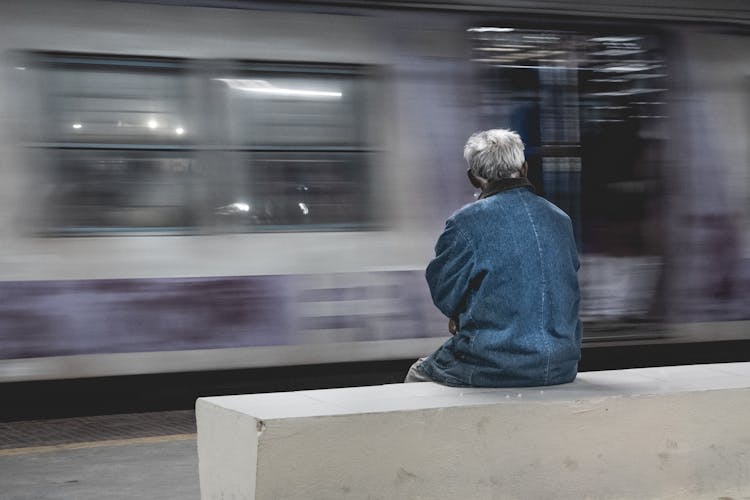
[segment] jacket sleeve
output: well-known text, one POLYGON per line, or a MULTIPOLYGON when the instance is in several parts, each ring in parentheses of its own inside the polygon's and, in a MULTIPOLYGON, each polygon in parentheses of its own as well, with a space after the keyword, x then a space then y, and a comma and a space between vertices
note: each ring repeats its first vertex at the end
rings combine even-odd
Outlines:
POLYGON ((426 272, 426 278, 434 304, 446 317, 455 318, 459 313, 467 294, 474 266, 475 259, 473 246, 452 220, 448 220, 444 231, 439 238, 435 247, 435 257, 428 266, 426 272))

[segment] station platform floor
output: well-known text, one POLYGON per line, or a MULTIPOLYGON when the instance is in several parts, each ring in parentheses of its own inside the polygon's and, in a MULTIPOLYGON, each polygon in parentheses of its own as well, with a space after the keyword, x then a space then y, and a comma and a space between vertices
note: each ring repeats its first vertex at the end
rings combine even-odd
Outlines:
POLYGON ((104 499, 155 500, 196 500, 200 499, 194 411, 178 411, 0 423, 0 500, 40 500, 53 499, 100 500, 104 499))

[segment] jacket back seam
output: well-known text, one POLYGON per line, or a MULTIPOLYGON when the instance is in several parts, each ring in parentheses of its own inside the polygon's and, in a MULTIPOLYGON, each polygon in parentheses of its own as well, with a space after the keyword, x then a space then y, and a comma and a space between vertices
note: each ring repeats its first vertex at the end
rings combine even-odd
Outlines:
POLYGON ((542 284, 541 289, 541 298, 539 310, 539 330, 544 340, 546 355, 546 359, 544 377, 544 384, 548 384, 551 353, 550 341, 544 333, 544 319, 545 297, 547 282, 543 262, 543 258, 541 244, 535 222, 527 203, 522 194, 519 192, 518 196, 523 204, 531 225, 537 246, 539 264, 542 284))

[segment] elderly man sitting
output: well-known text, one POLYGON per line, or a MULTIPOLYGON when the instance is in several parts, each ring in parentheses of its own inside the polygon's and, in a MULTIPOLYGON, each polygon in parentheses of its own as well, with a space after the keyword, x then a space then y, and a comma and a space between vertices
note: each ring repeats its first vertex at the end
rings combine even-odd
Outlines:
POLYGON ((497 129, 476 133, 469 138, 464 150, 469 180, 481 193, 478 200, 461 208, 450 217, 435 246, 435 257, 427 267, 426 277, 434 303, 449 320, 449 329, 454 335, 431 355, 416 362, 409 371, 405 382, 430 381, 453 386, 505 387, 561 384, 575 380, 580 355, 581 323, 578 316, 580 296, 577 275, 579 264, 571 221, 565 213, 551 203, 536 195, 526 176, 528 166, 525 161, 523 143, 516 132, 497 129))

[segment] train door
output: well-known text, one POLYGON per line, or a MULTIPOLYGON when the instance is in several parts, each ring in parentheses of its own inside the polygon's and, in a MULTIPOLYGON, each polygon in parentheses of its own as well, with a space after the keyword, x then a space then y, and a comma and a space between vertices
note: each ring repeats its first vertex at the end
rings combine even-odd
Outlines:
POLYGON ((473 59, 479 75, 479 109, 484 128, 514 128, 525 141, 530 179, 539 193, 570 214, 583 263, 580 275, 583 299, 581 313, 589 321, 588 336, 625 331, 621 326, 633 322, 651 321, 659 316, 658 290, 662 260, 660 233, 661 168, 665 137, 664 131, 666 79, 665 62, 657 36, 620 30, 532 29, 502 25, 469 27, 473 48, 473 59))

